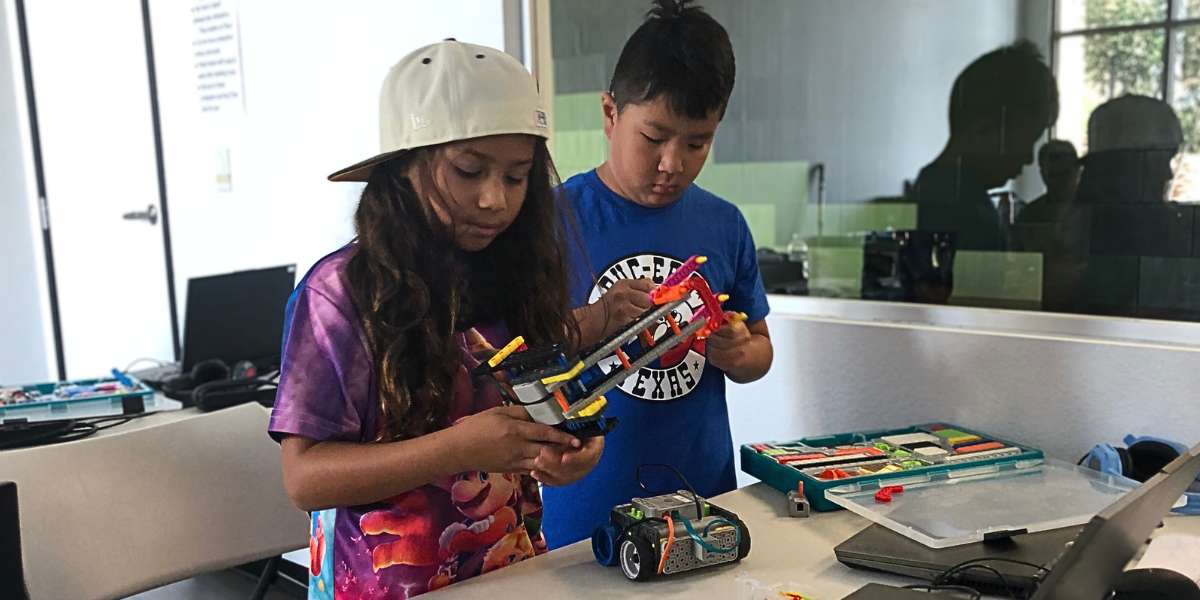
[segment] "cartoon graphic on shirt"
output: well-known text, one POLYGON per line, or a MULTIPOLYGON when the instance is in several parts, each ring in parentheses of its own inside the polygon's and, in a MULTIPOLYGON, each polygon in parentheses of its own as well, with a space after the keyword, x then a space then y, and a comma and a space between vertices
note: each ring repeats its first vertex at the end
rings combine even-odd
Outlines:
POLYGON ((375 572, 397 565, 420 566, 432 566, 441 562, 437 549, 438 534, 436 524, 444 521, 450 511, 448 500, 441 489, 425 486, 386 501, 390 508, 365 513, 360 519, 360 529, 365 536, 399 536, 397 540, 377 544, 372 550, 372 565, 375 572))
POLYGON ((533 507, 540 514, 540 499, 535 506, 527 506, 530 500, 524 492, 523 477, 515 474, 497 474, 481 472, 467 472, 459 475, 449 489, 453 504, 467 521, 453 523, 442 532, 439 541, 440 552, 445 562, 430 582, 429 589, 434 590, 459 580, 490 571, 505 565, 532 557, 535 553, 527 528, 516 510, 533 507))
MULTIPOLYGON (((638 399, 650 401, 671 401, 680 399, 694 391, 703 376, 706 363, 704 340, 697 340, 693 337, 665 354, 657 362, 639 370, 637 374, 625 380, 618 388, 630 396, 638 399)), ((657 284, 661 283, 684 262, 680 260, 659 254, 646 253, 619 259, 602 271, 591 291, 588 302, 594 303, 619 280, 626 279, 650 278, 657 284)), ((671 313, 677 323, 687 323, 703 304, 697 297, 693 296, 690 301, 681 305, 671 313)), ((622 366, 614 357, 610 362, 600 364, 603 371, 607 373, 622 366)), ((658 325, 659 330, 653 333, 657 336, 663 335, 669 326, 664 318, 658 325)), ((702 277, 698 272, 693 277, 702 277)))
POLYGON ((309 599, 314 600, 334 600, 334 578, 333 569, 329 567, 333 561, 334 546, 332 542, 335 534, 335 508, 324 511, 312 513, 310 531, 310 560, 309 599))
POLYGON ((365 538, 382 540, 370 549, 373 570, 382 578, 390 568, 437 566, 437 571, 429 580, 428 589, 432 590, 524 560, 545 551, 544 540, 532 540, 525 521, 540 524, 542 506, 535 482, 521 475, 468 472, 432 486, 426 486, 389 500, 389 507, 365 513, 359 520, 359 527, 365 538))

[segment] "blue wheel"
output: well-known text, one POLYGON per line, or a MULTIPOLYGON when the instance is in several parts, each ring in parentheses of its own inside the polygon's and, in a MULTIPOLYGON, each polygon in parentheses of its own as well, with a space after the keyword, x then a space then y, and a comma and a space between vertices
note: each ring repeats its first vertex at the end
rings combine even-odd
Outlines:
POLYGON ((616 525, 610 521, 602 524, 595 529, 592 536, 592 547, 595 558, 601 566, 614 566, 617 562, 617 544, 622 530, 616 525))

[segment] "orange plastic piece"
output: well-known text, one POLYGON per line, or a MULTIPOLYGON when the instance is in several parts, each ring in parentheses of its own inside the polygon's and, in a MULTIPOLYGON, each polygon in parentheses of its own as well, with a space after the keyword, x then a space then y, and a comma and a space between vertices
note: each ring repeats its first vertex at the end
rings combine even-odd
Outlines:
POLYGON ((664 546, 658 569, 658 573, 661 574, 663 570, 671 548, 675 534, 673 520, 673 515, 667 513, 668 535, 667 540, 664 546))
POLYGON ((656 343, 654 338, 649 330, 644 330, 640 335, 640 339, 645 345, 649 347, 653 347, 656 343))
POLYGON ((569 405, 561 391, 562 390, 556 390, 554 393, 556 399, 557 399, 562 410, 565 412, 569 411, 569 405))
POLYGON ((651 301, 656 305, 661 305, 676 301, 685 297, 691 291, 685 285, 668 287, 657 289, 651 293, 651 301))
POLYGON ((680 335, 681 331, 677 323, 671 314, 667 314, 665 318, 675 335, 680 335))
POLYGON ((631 370, 631 364, 628 359, 626 354, 620 349, 616 349, 616 355, 619 359, 622 365, 625 370, 631 370))

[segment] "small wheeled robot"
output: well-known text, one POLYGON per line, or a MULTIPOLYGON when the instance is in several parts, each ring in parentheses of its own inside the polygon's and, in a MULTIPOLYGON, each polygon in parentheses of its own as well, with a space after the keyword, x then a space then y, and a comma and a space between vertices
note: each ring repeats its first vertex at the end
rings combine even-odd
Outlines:
POLYGON ((748 555, 751 545, 750 533, 737 515, 710 503, 688 491, 647 498, 633 499, 631 503, 615 507, 610 514, 610 520, 595 529, 592 539, 592 547, 596 560, 603 566, 619 565, 625 576, 632 581, 645 581, 659 575, 667 575, 739 561, 748 555))
POLYGON ((649 299, 655 306, 605 340, 570 357, 562 344, 530 349, 518 336, 474 372, 476 376, 492 373, 506 402, 524 406, 535 421, 556 427, 581 438, 607 435, 617 423, 617 419, 602 416, 608 405, 604 394, 681 343, 693 338, 702 340, 725 325, 745 319, 744 313, 728 317, 720 306, 728 297, 714 295, 703 278, 691 276, 707 259, 694 255, 650 292, 649 299), (687 323, 679 323, 673 316, 675 309, 689 300, 695 293, 703 304, 687 323))

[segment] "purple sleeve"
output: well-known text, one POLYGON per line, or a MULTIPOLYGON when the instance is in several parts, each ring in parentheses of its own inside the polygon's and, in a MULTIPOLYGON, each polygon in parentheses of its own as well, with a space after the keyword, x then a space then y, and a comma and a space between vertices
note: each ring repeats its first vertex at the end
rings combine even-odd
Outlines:
POLYGON ((361 326, 347 308, 321 292, 302 285, 289 302, 286 313, 279 387, 268 429, 272 437, 278 441, 287 433, 322 441, 366 441, 374 438, 374 422, 372 406, 373 365, 361 326))

